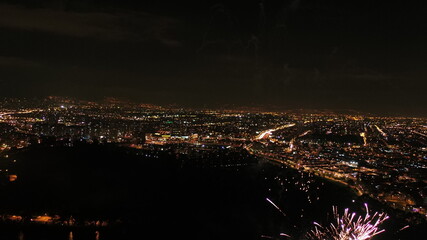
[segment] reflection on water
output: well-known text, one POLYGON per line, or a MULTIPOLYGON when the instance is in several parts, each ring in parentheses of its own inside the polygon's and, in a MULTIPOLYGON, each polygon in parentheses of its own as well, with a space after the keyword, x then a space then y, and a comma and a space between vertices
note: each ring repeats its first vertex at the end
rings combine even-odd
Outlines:
MULTIPOLYGON (((95 235, 94 239, 96 240, 100 240, 100 231, 96 230, 94 235, 92 235, 92 233, 90 238, 85 238, 83 239, 89 240, 93 240, 93 236, 95 235)), ((26 239, 27 240, 25 237, 24 231, 20 230, 18 234, 18 240, 22 240, 26 239)), ((73 231, 70 231, 68 234, 68 240, 74 240, 74 235, 73 231)), ((30 233, 28 240, 34 239, 34 235, 32 238, 31 236, 32 234, 30 233)), ((64 238, 62 240, 66 240, 64 235, 63 234, 64 238)), ((60 238, 58 239, 56 237, 55 239, 60 240, 62 239, 60 238)), ((11 239, 15 239, 17 238, 13 238, 11 239)), ((0 239, 3 240, 1 237, 0 239)), ((80 239, 79 237, 78 239, 80 239)))

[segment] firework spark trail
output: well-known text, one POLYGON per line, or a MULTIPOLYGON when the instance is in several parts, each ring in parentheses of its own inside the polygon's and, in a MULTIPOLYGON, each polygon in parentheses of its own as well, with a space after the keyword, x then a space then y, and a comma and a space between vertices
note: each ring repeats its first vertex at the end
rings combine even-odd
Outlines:
POLYGON ((274 237, 263 235, 259 236, 262 238, 274 239, 272 238, 274 237))
POLYGON ((273 202, 268 198, 265 199, 274 206, 279 212, 283 214, 283 216, 286 216, 286 214, 273 202))
POLYGON ((407 225, 398 230, 398 232, 399 232, 410 227, 410 225, 407 225))
POLYGON ((364 217, 360 216, 356 217, 356 213, 349 213, 349 209, 344 209, 344 213, 341 217, 338 212, 337 207, 333 207, 333 213, 335 217, 336 223, 330 223, 329 227, 324 227, 319 224, 315 222, 314 223, 315 226, 313 230, 307 234, 308 239, 315 240, 322 240, 326 239, 335 240, 365 240, 370 239, 374 236, 379 234, 385 231, 378 228, 379 225, 389 218, 386 213, 380 213, 376 212, 372 215, 369 214, 369 210, 367 204, 365 204, 366 211, 366 215, 364 217))
POLYGON ((292 237, 289 235, 284 233, 280 233, 280 236, 292 237))
MULTIPOLYGON (((262 235, 259 237, 263 238, 272 239, 276 239, 274 237, 266 235, 262 235)), ((281 236, 287 237, 291 237, 291 236, 285 233, 280 233, 279 236, 280 236, 283 237, 281 236)))

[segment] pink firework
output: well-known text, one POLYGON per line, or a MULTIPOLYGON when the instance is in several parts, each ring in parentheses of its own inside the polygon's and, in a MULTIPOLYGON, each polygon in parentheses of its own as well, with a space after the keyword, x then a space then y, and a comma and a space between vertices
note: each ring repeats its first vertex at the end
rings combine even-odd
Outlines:
POLYGON ((374 236, 386 231, 379 229, 379 225, 389 218, 387 214, 381 213, 376 212, 372 215, 369 214, 369 210, 367 204, 365 204, 366 212, 366 216, 357 216, 356 213, 350 213, 348 209, 345 209, 343 215, 340 215, 337 210, 337 207, 333 207, 333 213, 335 217, 335 222, 329 224, 331 225, 324 227, 319 224, 315 222, 314 225, 315 225, 314 230, 310 231, 307 235, 308 239, 313 240, 365 240, 370 239, 374 236))

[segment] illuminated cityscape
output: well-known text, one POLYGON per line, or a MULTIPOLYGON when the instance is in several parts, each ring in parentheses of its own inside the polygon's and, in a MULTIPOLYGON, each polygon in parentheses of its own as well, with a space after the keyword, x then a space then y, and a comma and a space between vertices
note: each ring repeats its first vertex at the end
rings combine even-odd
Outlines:
POLYGON ((304 240, 404 240, 425 239, 427 235, 427 76, 427 4, 423 1, 399 2, 394 1, 212 0, 207 1, 67 0, 0 0, 0 240, 137 240, 154 239, 235 240, 287 239, 304 240))
MULTIPOLYGON (((115 145, 127 149, 133 149, 134 154, 147 156, 154 161, 166 153, 174 155, 182 168, 211 168, 238 169, 253 165, 260 160, 299 171, 304 180, 298 188, 307 194, 307 201, 311 204, 320 200, 314 184, 316 177, 338 183, 352 190, 355 196, 366 196, 399 211, 415 214, 421 221, 425 221, 427 204, 426 180, 427 162, 427 118, 382 117, 354 112, 338 113, 331 111, 319 111, 315 113, 295 112, 263 112, 251 110, 197 110, 162 107, 154 105, 130 103, 111 98, 98 102, 84 101, 60 97, 51 97, 43 99, 3 99, 0 113, 1 131, 0 146, 1 174, 6 184, 12 184, 26 178, 16 166, 17 160, 13 157, 21 152, 39 146, 54 148, 63 147, 73 148, 82 144, 97 145, 115 145)), ((34 217, 33 222, 65 222, 72 225, 72 220, 47 215, 34 217)), ((22 221, 23 216, 9 214, 2 217, 13 221, 22 221)), ((276 181, 293 183, 291 179, 282 179, 277 175, 276 181)), ((101 226, 107 222, 99 220, 93 224, 101 226)))

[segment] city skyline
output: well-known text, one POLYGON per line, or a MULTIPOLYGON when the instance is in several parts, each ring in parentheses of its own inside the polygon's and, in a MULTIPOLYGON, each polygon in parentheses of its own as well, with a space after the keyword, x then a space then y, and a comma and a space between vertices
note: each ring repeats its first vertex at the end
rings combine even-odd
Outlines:
MULTIPOLYGON (((342 112, 327 111, 303 112, 261 111, 254 109, 191 109, 125 102, 111 98, 99 102, 57 97, 39 99, 5 99, 0 102, 0 181, 7 196, 3 201, 4 210, 0 214, 0 224, 43 225, 57 226, 64 231, 78 226, 82 228, 96 228, 99 234, 115 234, 109 230, 139 224, 151 226, 153 216, 165 214, 161 221, 170 217, 170 211, 178 211, 178 217, 203 208, 200 228, 191 228, 190 232, 211 232, 213 237, 225 230, 234 234, 244 234, 239 229, 239 220, 229 220, 233 213, 241 219, 248 214, 259 220, 255 222, 245 222, 244 226, 256 226, 247 237, 254 239, 277 234, 297 238, 307 233, 306 239, 322 239, 323 234, 340 235, 341 231, 364 235, 368 239, 377 234, 384 235, 384 239, 400 239, 424 232, 426 219, 427 118, 399 117, 386 117, 362 114, 354 111, 342 112), (332 206, 334 218, 345 222, 346 227, 318 224, 319 213, 332 206), (287 226, 283 232, 272 232, 266 227, 270 223, 274 226, 287 226), (265 212, 273 218, 267 221, 260 219, 258 211, 265 212), (212 231, 205 228, 211 224, 220 224, 220 228, 212 231), (247 197, 231 194, 239 188, 247 197), (379 227, 387 218, 391 223, 386 228, 379 227), (213 221, 205 213, 213 217, 220 212, 222 216, 213 221), (169 210, 176 201, 180 202, 174 210, 169 210), (150 206, 150 215, 146 215, 145 206, 150 206), (274 219, 275 214, 282 216, 284 220, 274 219), (279 212, 269 212, 267 205, 279 212), (131 221, 124 224, 117 217, 131 221), (142 216, 133 220, 136 211, 142 216), (360 215, 356 223, 352 220, 355 215, 360 215), (358 233, 358 226, 367 230, 358 233), (344 208, 343 214, 338 213, 338 208, 344 208), (29 196, 33 205, 26 204, 29 196), (84 210, 77 210, 75 206, 82 206, 84 210), (214 211, 210 210, 212 205, 217 206, 214 211), (374 210, 368 210, 368 203, 374 210), (102 204, 98 201, 102 195, 102 204)), ((182 234, 190 217, 175 228, 182 234)))

